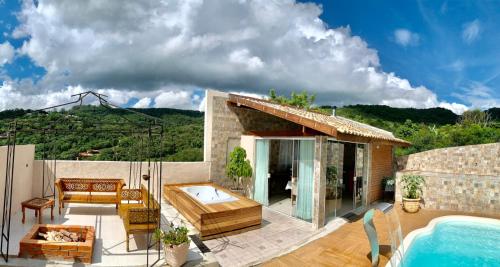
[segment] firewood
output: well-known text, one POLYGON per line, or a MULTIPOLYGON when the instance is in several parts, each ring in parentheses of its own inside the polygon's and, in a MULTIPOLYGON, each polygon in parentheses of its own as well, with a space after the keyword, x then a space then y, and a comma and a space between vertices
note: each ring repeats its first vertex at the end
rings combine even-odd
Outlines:
POLYGON ((64 235, 64 236, 69 237, 70 237, 71 233, 63 229, 62 229, 58 231, 64 235))

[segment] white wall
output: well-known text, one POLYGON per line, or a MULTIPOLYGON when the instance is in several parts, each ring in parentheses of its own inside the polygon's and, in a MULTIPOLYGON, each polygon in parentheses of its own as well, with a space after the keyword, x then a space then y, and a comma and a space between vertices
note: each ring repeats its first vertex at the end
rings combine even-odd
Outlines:
MULTIPOLYGON (((40 160, 34 160, 35 149, 35 145, 18 145, 16 147, 12 204, 12 214, 21 211, 20 203, 31 198, 42 196, 42 186, 43 168, 44 162, 40 160)), ((72 161, 58 160, 56 164, 52 161, 45 161, 45 179, 46 183, 50 183, 53 189, 53 178, 55 172, 56 178, 122 178, 128 183, 130 171, 130 162, 102 161, 72 161)), ((188 183, 199 182, 209 182, 210 162, 163 162, 162 169, 162 184, 188 183)), ((0 212, 3 212, 3 204, 5 181, 7 151, 7 147, 4 146, 0 148, 0 212)), ((147 174, 147 163, 143 163, 142 168, 142 174, 147 174)), ((47 196, 52 194, 52 190, 45 190, 47 196)), ((138 171, 136 171, 137 177, 141 177, 138 171)), ((139 168, 137 163, 134 167, 139 168)))
MULTIPOLYGON (((13 181, 12 198, 12 214, 21 211, 21 202, 30 199, 32 196, 32 179, 35 148, 35 145, 17 145, 15 151, 14 177, 13 181)), ((7 148, 5 145, 0 148, 0 211, 3 212, 5 182, 6 170, 7 148)))
MULTIPOLYGON (((55 168, 52 161, 46 161, 45 166, 46 176, 51 182, 54 175, 54 169, 56 178, 119 178, 124 179, 127 184, 130 172, 130 162, 104 161, 72 161, 58 160, 55 168)), ((205 182, 209 181, 209 174, 210 162, 164 162, 162 168, 162 184, 188 183, 197 182, 205 182)), ((34 196, 41 196, 43 167, 43 161, 37 160, 34 163, 32 190, 34 196)), ((143 163, 142 170, 142 174, 147 174, 147 163, 143 163)), ((139 177, 139 164, 135 164, 133 170, 139 177)), ((150 169, 153 173, 153 162, 150 169)))

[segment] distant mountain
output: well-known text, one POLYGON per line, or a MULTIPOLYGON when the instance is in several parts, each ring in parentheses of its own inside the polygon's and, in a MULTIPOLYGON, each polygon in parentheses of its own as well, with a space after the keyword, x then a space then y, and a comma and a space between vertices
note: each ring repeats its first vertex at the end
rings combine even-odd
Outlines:
POLYGON ((492 108, 491 108, 486 111, 491 115, 493 120, 500 121, 500 108, 496 107, 492 108))
POLYGON ((447 109, 441 108, 415 109, 417 108, 396 108, 383 105, 350 105, 338 109, 338 115, 342 114, 349 117, 356 116, 364 116, 370 118, 376 118, 388 121, 402 123, 409 119, 413 122, 420 123, 444 125, 447 124, 453 124, 457 122, 459 116, 447 109))
MULTIPOLYGON (((6 131, 8 122, 16 118, 27 125, 39 128, 46 128, 50 127, 59 130, 55 133, 44 136, 41 131, 32 133, 19 132, 17 138, 18 144, 37 144, 36 157, 41 159, 43 151, 51 156, 55 155, 58 159, 113 160, 139 160, 144 156, 140 153, 145 153, 147 139, 131 132, 145 130, 144 126, 140 126, 133 124, 139 122, 145 122, 143 117, 129 111, 92 106, 78 106, 70 109, 47 113, 39 113, 24 109, 8 110, 0 112, 0 134, 6 131)), ((203 125, 204 113, 198 111, 161 108, 151 108, 147 109, 131 109, 161 119, 164 126, 164 139, 162 145, 158 142, 152 145, 151 149, 163 156, 169 161, 203 161, 203 125)), ((0 145, 5 144, 6 139, 0 139, 0 145)))
MULTIPOLYGON (((83 132, 78 131, 96 124, 106 125, 107 130, 128 131, 137 130, 137 126, 128 124, 118 124, 124 120, 142 120, 141 116, 127 111, 119 110, 110 110, 102 107, 88 106, 80 106, 67 110, 63 110, 46 114, 38 114, 28 110, 17 109, 0 112, 0 134, 5 131, 7 122, 15 118, 19 118, 31 125, 46 127, 57 120, 63 122, 55 124, 57 128, 67 130, 71 127, 75 128, 75 132, 56 134, 45 137, 46 143, 45 149, 53 152, 60 159, 113 160, 137 160, 141 159, 139 144, 144 141, 140 137, 130 134, 125 134, 112 135, 105 132, 83 132)), ((489 125, 463 125, 458 123, 460 117, 447 109, 439 108, 422 109, 406 108, 396 108, 380 105, 351 105, 336 109, 337 114, 348 118, 390 131, 396 136, 412 143, 410 148, 400 148, 395 152, 399 155, 418 152, 435 148, 485 143, 500 142, 500 108, 492 108, 487 111, 495 121, 489 125)), ((162 119, 165 130, 163 144, 154 144, 153 149, 165 156, 167 161, 203 161, 203 136, 204 112, 164 108, 133 109, 132 110, 162 119)), ((44 137, 39 133, 32 134, 20 133, 17 140, 21 144, 37 144, 36 158, 40 158, 44 149, 42 145, 44 137)), ((331 107, 323 106, 322 111, 331 113, 331 107)), ((6 140, 0 139, 0 146, 6 140)))

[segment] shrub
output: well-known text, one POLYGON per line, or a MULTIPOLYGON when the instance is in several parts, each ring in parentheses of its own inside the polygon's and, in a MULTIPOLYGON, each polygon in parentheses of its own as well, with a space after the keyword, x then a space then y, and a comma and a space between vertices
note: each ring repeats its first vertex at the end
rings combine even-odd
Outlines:
POLYGON ((155 240, 162 242, 164 245, 169 246, 171 247, 180 245, 189 242, 188 235, 188 229, 184 226, 175 227, 171 222, 170 226, 170 230, 166 231, 164 231, 160 229, 156 229, 153 236, 155 240))
POLYGON ((246 159, 246 150, 238 146, 230 153, 230 158, 229 162, 226 167, 226 173, 228 177, 232 180, 235 185, 237 189, 241 188, 242 179, 248 178, 252 176, 253 171, 251 166, 249 160, 246 159))
POLYGON ((414 199, 418 199, 422 194, 422 188, 424 184, 425 186, 425 180, 423 176, 417 175, 403 175, 401 179, 402 191, 403 197, 405 198, 414 199))

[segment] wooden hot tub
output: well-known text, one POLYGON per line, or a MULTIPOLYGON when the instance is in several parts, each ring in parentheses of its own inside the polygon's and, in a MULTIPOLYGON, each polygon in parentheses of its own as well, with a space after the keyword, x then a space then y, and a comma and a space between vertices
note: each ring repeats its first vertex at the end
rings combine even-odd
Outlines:
POLYGON ((189 183, 185 184, 164 185, 164 197, 193 225, 199 230, 201 239, 205 240, 242 232, 260 226, 262 218, 262 208, 261 204, 252 200, 234 193, 220 186, 210 183, 189 183))

